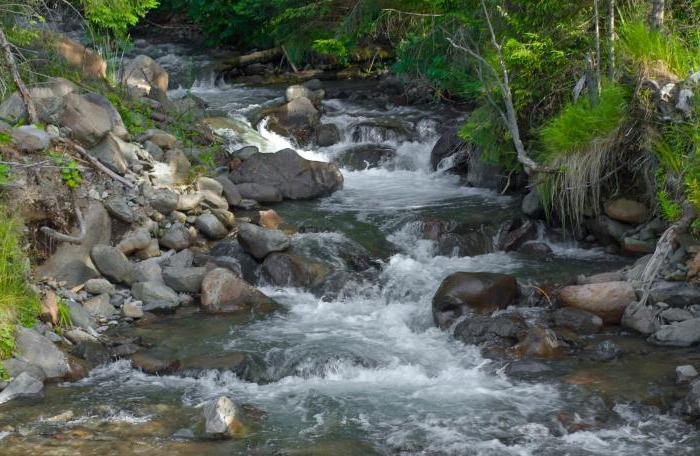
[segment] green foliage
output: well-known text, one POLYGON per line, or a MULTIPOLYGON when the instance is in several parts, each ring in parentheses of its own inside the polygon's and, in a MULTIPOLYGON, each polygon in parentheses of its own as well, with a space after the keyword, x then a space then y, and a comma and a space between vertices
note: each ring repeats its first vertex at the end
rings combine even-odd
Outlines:
POLYGON ((14 349, 14 329, 16 324, 31 326, 35 323, 40 307, 39 299, 30 289, 26 280, 29 270, 29 262, 20 245, 21 234, 20 223, 3 209, 0 221, 0 359, 4 359, 10 356, 14 349))
POLYGON ((70 314, 70 310, 67 304, 61 299, 58 303, 58 326, 61 328, 69 328, 72 326, 72 322, 70 314))
POLYGON ((65 158, 62 154, 55 152, 48 152, 49 156, 59 168, 63 182, 70 188, 76 188, 82 183, 82 176, 78 164, 75 160, 65 158))
POLYGON ((1 361, 0 363, 0 380, 4 381, 8 381, 10 378, 9 374, 2 363, 1 361))
POLYGON ((12 142, 12 136, 9 134, 4 132, 0 132, 0 145, 4 145, 9 144, 12 142))
POLYGON ((467 121, 460 130, 459 135, 462 139, 479 147, 481 151, 480 160, 490 163, 503 165, 508 170, 514 169, 517 165, 517 162, 512 144, 512 139, 495 112, 491 106, 485 105, 474 110, 467 121))
POLYGON ((141 18, 150 10, 158 6, 158 0, 80 0, 85 16, 89 23, 99 30, 104 30, 113 34, 119 37, 126 37, 129 27, 136 25, 141 18))
POLYGON ((335 58, 338 63, 344 64, 348 64, 348 51, 345 45, 342 41, 335 39, 319 39, 314 41, 311 48, 320 54, 329 56, 335 58))
POLYGON ((671 222, 678 220, 682 214, 682 209, 680 205, 671 198, 666 190, 662 190, 657 193, 657 200, 658 198, 660 212, 664 220, 671 222))
POLYGON ((627 88, 619 84, 610 83, 603 86, 598 106, 592 107, 587 97, 582 97, 575 103, 570 103, 563 108, 559 115, 549 121, 540 131, 540 137, 543 148, 543 158, 550 160, 561 155, 584 151, 590 147, 593 141, 605 139, 618 128, 626 118, 628 108, 630 93, 627 88))

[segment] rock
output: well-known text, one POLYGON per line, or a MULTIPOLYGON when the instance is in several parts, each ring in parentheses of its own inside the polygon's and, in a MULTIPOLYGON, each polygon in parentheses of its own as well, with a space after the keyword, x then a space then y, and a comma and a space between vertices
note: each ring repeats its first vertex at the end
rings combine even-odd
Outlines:
POLYGON ((670 323, 678 322, 688 320, 694 317, 693 313, 688 310, 684 309, 676 308, 669 308, 664 310, 659 313, 659 317, 663 320, 670 323))
POLYGON ((214 179, 222 185, 222 191, 223 195, 230 206, 237 206, 241 201, 242 197, 235 184, 234 185, 226 175, 219 175, 214 179))
POLYGON ((634 229, 632 226, 619 222, 605 216, 600 216, 594 219, 588 219, 585 223, 588 229, 601 244, 616 244, 622 242, 626 234, 634 229))
POLYGON ((25 125, 12 129, 10 132, 14 146, 21 152, 32 153, 44 150, 50 146, 51 138, 45 131, 40 129, 33 125, 25 125))
POLYGON ((630 237, 624 237, 622 241, 622 248, 627 252, 637 254, 643 254, 641 255, 652 253, 655 251, 656 246, 656 242, 651 242, 645 241, 630 237))
POLYGON ((143 192, 144 196, 151 207, 164 215, 167 215, 176 210, 178 204, 179 196, 176 192, 165 188, 157 189, 146 187, 143 192))
POLYGON ((144 149, 148 152, 153 159, 157 161, 162 161, 164 158, 164 152, 161 147, 149 140, 145 140, 143 144, 144 149))
POLYGON ((112 123, 112 127, 111 132, 117 137, 126 141, 131 139, 129 134, 119 112, 107 98, 97 93, 88 93, 84 95, 86 100, 101 107, 107 111, 111 117, 112 123))
POLYGON ((149 57, 145 55, 139 55, 125 65, 121 79, 121 83, 133 91, 136 96, 145 95, 149 94, 154 87, 163 92, 167 92, 168 88, 169 78, 168 74, 159 64, 149 57))
POLYGON ((232 229, 237 225, 235 224, 236 220, 233 213, 227 210, 215 208, 210 209, 212 215, 214 215, 224 226, 228 230, 232 229))
POLYGON ((122 252, 115 247, 104 245, 97 245, 91 249, 90 256, 98 270, 108 279, 113 282, 124 283, 129 285, 133 283, 135 279, 134 274, 134 266, 122 252))
POLYGON ((104 205, 111 216, 127 224, 132 224, 136 219, 136 215, 132 207, 128 205, 126 198, 118 196, 113 196, 108 198, 104 201, 104 205))
POLYGON ((191 245, 191 238, 190 233, 186 226, 180 223, 174 223, 159 240, 161 246, 178 251, 185 249, 191 245))
POLYGON ((239 432, 242 426, 239 420, 237 408, 231 400, 224 396, 222 396, 217 399, 208 402, 204 405, 203 410, 205 433, 210 436, 217 437, 224 437, 229 438, 239 432))
POLYGON ((418 139, 417 130, 412 122, 397 117, 384 117, 364 120, 351 124, 348 128, 353 142, 358 143, 373 143, 396 142, 414 141, 418 139))
POLYGON ((504 309, 515 303, 518 296, 518 288, 516 279, 508 275, 495 273, 477 272, 456 272, 444 279, 434 296, 432 302, 433 317, 437 326, 443 329, 451 325, 453 321, 462 315, 473 313, 484 315, 500 309, 504 309))
POLYGON ((308 289, 317 287, 324 283, 329 273, 328 268, 322 264, 297 255, 286 253, 270 253, 265 259, 262 265, 263 276, 273 285, 299 287, 308 289))
POLYGON ((162 375, 171 373, 179 370, 180 366, 179 361, 168 361, 157 358, 147 353, 139 352, 131 355, 130 358, 132 364, 134 368, 139 369, 148 374, 153 375, 162 375))
POLYGON ((175 291, 163 284, 155 282, 136 282, 132 288, 132 293, 135 299, 143 302, 143 311, 166 310, 172 310, 180 304, 180 299, 175 291))
POLYGON ((129 255, 135 251, 142 250, 148 247, 151 241, 151 236, 148 230, 144 228, 141 228, 134 231, 126 233, 121 241, 117 244, 116 248, 126 255, 129 255))
POLYGON ((205 267, 167 267, 163 269, 163 280, 167 286, 178 292, 198 293, 200 291, 202 282, 207 270, 205 267))
POLYGON ((113 117, 113 113, 96 103, 88 100, 85 96, 75 93, 69 93, 63 99, 63 108, 57 123, 65 128, 70 129, 72 138, 89 148, 94 146, 101 140, 116 126, 113 117))
POLYGON ((508 182, 508 173, 502 165, 493 163, 486 160, 482 159, 483 151, 481 148, 474 148, 469 155, 468 162, 468 167, 466 179, 468 184, 474 187, 485 188, 491 189, 497 191, 501 191, 508 182))
POLYGON ((306 98, 312 102, 316 106, 320 105, 325 93, 322 89, 314 90, 302 85, 292 85, 287 88, 285 95, 287 102, 290 102, 297 99, 302 98, 306 98))
POLYGON ((217 313, 248 312, 252 311, 265 313, 273 310, 276 306, 272 300, 227 269, 217 268, 207 273, 202 283, 201 294, 201 306, 204 311, 210 313, 217 313))
POLYGON ((72 329, 64 332, 64 336, 70 341, 74 344, 78 344, 82 342, 97 342, 97 338, 86 332, 80 329, 72 329))
POLYGON ((679 282, 657 281, 652 286, 649 293, 649 302, 656 303, 662 302, 667 304, 672 307, 676 307, 683 308, 691 305, 700 303, 700 287, 684 282, 679 282))
POLYGON ((274 230, 278 229, 280 225, 284 222, 282 218, 278 215, 276 211, 271 209, 269 210, 262 210, 258 212, 259 217, 258 224, 264 228, 274 230))
POLYGON ((516 360, 508 364, 505 369, 505 374, 513 378, 525 380, 534 380, 549 377, 553 370, 552 368, 542 362, 530 359, 525 359, 523 360, 516 360))
POLYGON ((107 318, 111 317, 117 313, 115 308, 111 305, 110 300, 110 294, 102 294, 92 298, 88 300, 83 303, 83 307, 92 315, 96 317, 107 318))
POLYGON ((200 192, 203 196, 203 204, 207 207, 214 209, 223 210, 227 210, 229 206, 227 200, 223 197, 211 191, 207 190, 201 190, 200 192))
POLYGON ((626 223, 635 224, 641 224, 648 218, 648 212, 646 206, 639 202, 624 198, 619 198, 608 202, 605 206, 605 214, 614 220, 626 223))
POLYGON ((610 361, 614 359, 619 358, 623 352, 619 346, 613 342, 609 340, 604 340, 597 344, 594 348, 594 358, 599 361, 610 361))
POLYGON ((160 263, 158 258, 153 258, 155 259, 145 260, 140 262, 135 265, 135 276, 139 282, 152 282, 162 284, 164 285, 160 263))
POLYGON ((40 395, 43 389, 43 382, 24 372, 12 380, 5 389, 0 392, 0 404, 2 404, 16 398, 21 397, 36 396, 40 395))
POLYGON ((676 377, 677 383, 688 383, 694 380, 699 375, 696 369, 691 365, 683 365, 681 366, 677 366, 675 370, 676 372, 676 377))
POLYGON ((197 217, 195 224, 197 229, 210 239, 223 239, 228 233, 228 231, 224 225, 212 213, 206 213, 197 217))
POLYGON ((16 357, 29 363, 41 367, 48 379, 55 379, 62 378, 69 374, 71 370, 68 359, 64 353, 59 350, 50 340, 34 331, 17 325, 15 333, 15 347, 16 357))
POLYGON ((143 143, 149 141, 159 147, 165 149, 170 149, 174 148, 177 144, 178 140, 175 136, 162 130, 153 128, 148 130, 138 138, 138 142, 143 143))
POLYGON ((610 282, 623 281, 625 276, 619 271, 613 271, 611 272, 607 272, 596 274, 589 276, 578 276, 577 281, 578 285, 610 282))
POLYGON ((328 147, 336 144, 341 141, 341 134, 336 124, 321 124, 316 130, 316 144, 320 147, 328 147))
POLYGON ((524 243, 537 239, 538 233, 538 227, 534 221, 526 219, 513 219, 507 223, 499 233, 498 238, 496 242, 497 248, 506 252, 516 250, 521 247, 524 243))
POLYGON ((232 157, 237 158, 240 160, 244 161, 248 159, 254 155, 260 152, 259 147, 250 145, 244 147, 237 150, 232 153, 232 157))
POLYGON ((73 301, 68 301, 67 306, 68 304, 70 318, 73 326, 84 329, 88 331, 94 330, 96 326, 94 319, 90 313, 81 305, 73 301))
POLYGON ((303 97, 299 97, 282 106, 266 110, 263 115, 267 122, 267 128, 280 135, 294 139, 299 145, 304 146, 309 144, 314 137, 315 130, 320 124, 320 114, 310 99, 303 97))
POLYGON ((98 53, 63 35, 56 34, 56 36, 46 37, 48 43, 53 43, 57 54, 71 66, 80 71, 82 75, 90 79, 106 79, 107 62, 98 53))
POLYGON ((504 343, 508 347, 516 344, 520 337, 524 335, 526 331, 525 321, 518 314, 512 314, 508 315, 499 315, 494 317, 488 316, 474 316, 467 318, 456 326, 454 332, 454 337, 466 344, 471 345, 478 345, 491 342, 499 344, 504 343))
POLYGON ((521 209, 524 214, 529 217, 536 218, 541 218, 544 214, 544 208, 542 204, 541 198, 536 188, 533 188, 525 195, 522 201, 521 205, 521 209))
POLYGON ((281 192, 275 187, 269 185, 253 183, 241 183, 236 186, 242 198, 255 200, 261 203, 274 203, 281 202, 283 199, 281 192))
POLYGON ((620 324, 626 306, 633 302, 636 298, 634 290, 631 284, 627 282, 608 282, 595 284, 566 286, 560 290, 559 297, 565 306, 575 308, 589 312, 599 316, 605 324, 620 324))
POLYGON ((209 254, 216 259, 215 264, 221 267, 232 268, 223 265, 218 261, 223 259, 225 263, 229 264, 231 259, 238 263, 238 269, 241 274, 237 274, 249 283, 256 283, 259 277, 259 265, 255 258, 248 253, 244 249, 237 240, 229 239, 219 242, 212 247, 209 254))
POLYGON ((50 323, 53 325, 57 325, 59 321, 59 310, 58 306, 59 298, 54 292, 49 290, 44 295, 41 301, 41 306, 40 319, 45 322, 50 323))
POLYGON ((559 356, 562 352, 563 347, 559 343, 557 336, 552 330, 538 325, 528 329, 526 336, 515 346, 509 351, 519 357, 529 357, 550 358, 559 356))
POLYGON ((242 247, 249 253, 258 260, 262 260, 270 253, 283 251, 289 248, 290 244, 289 237, 279 230, 268 230, 249 223, 241 223, 239 226, 238 239, 242 247))
POLYGON ((244 161, 239 168, 231 172, 229 178, 240 188, 239 184, 246 183, 254 183, 273 186, 279 190, 284 198, 296 200, 301 199, 311 199, 329 195, 342 187, 343 181, 343 176, 335 165, 326 163, 307 160, 300 156, 293 149, 286 149, 275 153, 258 153, 244 161))
POLYGON ((447 171, 466 176, 467 170, 468 157, 471 151, 471 146, 458 137, 459 127, 452 127, 445 132, 439 139, 431 151, 430 158, 431 167, 435 172, 439 169, 444 169, 447 171), (454 157, 450 160, 445 160, 449 157, 454 157))
POLYGON ((582 334, 594 334, 600 331, 603 326, 603 320, 597 315, 575 308, 561 308, 554 312, 554 321, 556 326, 567 328, 582 334))
POLYGON ((172 267, 187 268, 192 266, 194 258, 194 254, 190 249, 185 249, 175 254, 168 258, 164 264, 167 267, 172 267))
POLYGON ((528 241, 521 245, 517 250, 520 253, 528 255, 539 256, 549 256, 553 254, 552 248, 545 242, 537 241, 528 241))
POLYGON ((690 346, 700 342, 700 318, 696 318, 676 323, 670 325, 662 325, 648 340, 655 344, 660 345, 684 347, 690 346))
POLYGON ((142 302, 138 301, 132 301, 125 303, 122 307, 122 313, 124 317, 137 319, 142 318, 144 314, 142 302))
POLYGON ((164 159, 168 166, 168 177, 161 179, 165 185, 181 185, 187 183, 190 176, 191 164, 185 153, 179 149, 172 149, 165 152, 164 159))
POLYGON ((161 256, 161 253, 158 240, 156 239, 151 239, 147 245, 142 249, 136 252, 136 258, 143 260, 147 259, 161 256))
POLYGON ((204 195, 200 192, 191 193, 183 194, 179 195, 177 206, 177 210, 184 212, 189 212, 195 209, 202 204, 204 199, 204 195))
POLYGON ((392 147, 381 144, 362 144, 364 145, 352 146, 345 149, 338 154, 334 161, 343 168, 351 171, 368 169, 380 167, 392 161, 396 155, 396 150, 392 147))
POLYGON ((218 195, 222 195, 223 191, 223 184, 216 179, 200 176, 195 180, 195 186, 197 190, 204 191, 210 191, 218 195))
POLYGON ((46 375, 41 367, 23 360, 15 358, 9 358, 11 359, 4 360, 2 364, 7 374, 11 377, 17 377, 23 373, 27 373, 36 379, 42 381, 46 379, 46 375))
POLYGON ((118 174, 125 174, 129 167, 130 163, 134 163, 138 161, 136 153, 137 147, 132 144, 124 142, 112 133, 108 133, 99 143, 89 150, 90 155, 96 158, 106 166, 118 174))

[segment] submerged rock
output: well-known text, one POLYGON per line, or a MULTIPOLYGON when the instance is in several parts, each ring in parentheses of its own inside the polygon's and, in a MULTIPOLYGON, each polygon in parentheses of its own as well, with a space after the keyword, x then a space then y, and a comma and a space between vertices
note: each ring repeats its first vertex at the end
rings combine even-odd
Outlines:
POLYGON ((322 264, 300 256, 288 253, 272 253, 266 257, 262 265, 263 275, 272 285, 300 287, 308 289, 320 286, 325 280, 328 274, 328 268, 322 264))
POLYGON ((368 169, 380 167, 389 162, 396 156, 396 150, 392 147, 381 144, 362 144, 364 145, 352 146, 340 152, 334 161, 344 168, 351 171, 368 169))
POLYGON ((517 314, 508 314, 493 317, 489 316, 475 316, 467 318, 455 327, 454 337, 466 344, 478 345, 491 342, 509 347, 517 343, 520 338, 526 333, 526 326, 525 322, 521 316, 517 314))
POLYGON ((603 320, 599 316, 583 310, 574 308, 561 308, 554 312, 554 321, 556 326, 567 328, 575 331, 581 334, 593 334, 599 332, 603 326, 603 320))

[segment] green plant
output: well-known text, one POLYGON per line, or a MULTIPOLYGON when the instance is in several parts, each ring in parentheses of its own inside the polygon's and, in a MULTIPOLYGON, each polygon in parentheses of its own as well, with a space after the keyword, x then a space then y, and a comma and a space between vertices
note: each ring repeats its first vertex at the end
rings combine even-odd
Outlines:
POLYGON ((342 41, 335 39, 317 39, 312 44, 311 48, 320 54, 332 57, 339 63, 344 65, 348 63, 348 51, 345 45, 342 41))
POLYGON ((59 328, 68 328, 72 326, 72 321, 70 315, 70 310, 67 304, 61 299, 58 304, 58 316, 59 314, 58 323, 59 328))
POLYGON ((63 182, 70 188, 76 188, 82 183, 82 175, 77 162, 71 159, 66 159, 62 154, 55 152, 48 152, 49 156, 59 168, 63 182))
POLYGON ((12 141, 12 136, 9 134, 4 132, 0 132, 0 144, 4 145, 6 144, 10 144, 12 141))
POLYGON ((158 6, 158 0, 80 0, 87 21, 98 29, 106 30, 118 37, 125 37, 129 27, 134 26, 150 10, 158 6))
POLYGON ((0 380, 5 381, 11 380, 9 374, 4 366, 2 362, 0 362, 0 380))
POLYGON ((671 222, 674 222, 680 218, 682 214, 682 209, 680 205, 671 198, 666 190, 660 190, 657 194, 657 200, 658 198, 660 212, 664 220, 671 222))

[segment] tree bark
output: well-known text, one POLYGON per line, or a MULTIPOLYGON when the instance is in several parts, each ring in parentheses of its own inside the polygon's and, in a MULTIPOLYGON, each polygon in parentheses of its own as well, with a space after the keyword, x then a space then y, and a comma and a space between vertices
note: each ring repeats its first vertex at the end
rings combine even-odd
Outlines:
POLYGON ((601 91, 601 46, 600 27, 599 0, 594 0, 595 22, 595 44, 596 48, 595 61, 595 89, 599 98, 601 91))
POLYGON ((274 48, 261 51, 257 51, 252 53, 228 59, 222 62, 218 65, 217 69, 221 71, 229 70, 237 67, 259 62, 267 62, 283 55, 285 55, 281 47, 274 48))
POLYGON ((37 124, 39 121, 36 108, 34 104, 29 91, 22 79, 15 61, 11 46, 5 35, 4 31, 0 27, 0 47, 2 47, 7 65, 11 73, 13 79, 23 100, 26 107, 30 123, 37 124))
POLYGON ((587 85, 590 103, 593 107, 597 106, 599 102, 599 92, 598 88, 599 84, 595 70, 594 65, 593 59, 590 51, 586 56, 586 65, 585 69, 586 85, 587 85))
POLYGON ((609 54, 609 62, 608 75, 610 80, 613 81, 615 78, 615 64, 616 66, 615 57, 615 41, 616 37, 615 30, 615 8, 616 4, 615 0, 609 0, 609 24, 608 28, 609 54))
POLYGON ((657 30, 661 28, 664 22, 665 6, 665 0, 651 0, 651 11, 649 17, 649 26, 653 29, 657 30))

